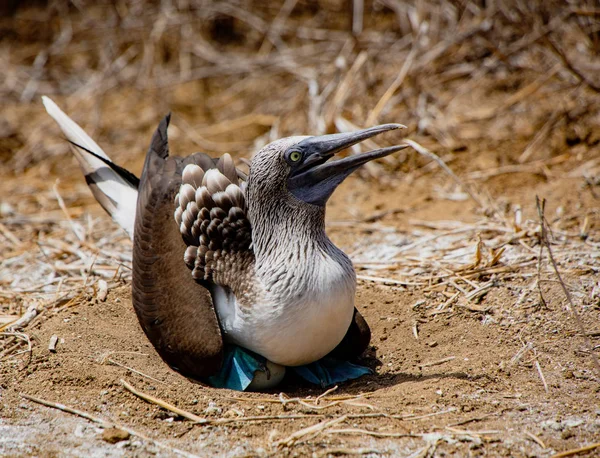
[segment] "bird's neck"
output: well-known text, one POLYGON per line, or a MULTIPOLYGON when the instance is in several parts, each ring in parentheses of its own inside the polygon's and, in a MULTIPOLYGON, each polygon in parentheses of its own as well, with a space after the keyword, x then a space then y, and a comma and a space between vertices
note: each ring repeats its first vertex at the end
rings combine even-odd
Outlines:
POLYGON ((324 249, 331 243, 325 232, 325 208, 307 204, 301 205, 285 202, 281 202, 266 210, 259 209, 250 213, 252 228, 253 249, 258 265, 268 260, 273 261, 279 258, 287 259, 292 252, 324 249))
POLYGON ((325 233, 325 208, 308 204, 285 201, 273 207, 274 211, 251 212, 253 247, 256 261, 255 268, 260 277, 271 280, 285 277, 287 282, 306 281, 316 275, 321 275, 331 269, 347 273, 348 278, 355 277, 351 262, 343 252, 334 245, 325 233))

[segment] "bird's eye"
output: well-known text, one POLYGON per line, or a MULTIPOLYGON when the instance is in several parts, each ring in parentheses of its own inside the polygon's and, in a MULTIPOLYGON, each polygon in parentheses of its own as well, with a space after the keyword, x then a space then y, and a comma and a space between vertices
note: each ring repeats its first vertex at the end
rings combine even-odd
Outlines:
POLYGON ((297 162, 302 158, 302 154, 298 151, 292 151, 289 155, 289 159, 293 162, 297 162))

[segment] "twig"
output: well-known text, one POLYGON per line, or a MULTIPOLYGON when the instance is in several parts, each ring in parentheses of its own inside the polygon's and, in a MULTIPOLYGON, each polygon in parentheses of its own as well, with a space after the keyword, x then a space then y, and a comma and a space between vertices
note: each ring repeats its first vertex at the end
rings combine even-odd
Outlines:
MULTIPOLYGON (((375 410, 375 407, 366 403, 360 402, 362 395, 349 398, 338 399, 323 405, 319 405, 318 402, 320 398, 317 398, 313 404, 310 403, 300 398, 287 398, 284 393, 279 393, 279 400, 284 406, 289 403, 297 403, 302 406, 313 410, 322 410, 342 404, 350 406, 361 407, 367 408, 371 410, 375 410)), ((323 397, 327 392, 322 395, 323 397)))
POLYGON ((364 0, 353 0, 352 28, 352 32, 354 36, 360 35, 363 30, 364 3, 364 0))
POLYGON ((430 450, 436 445, 434 444, 429 444, 424 447, 417 450, 409 455, 407 458, 424 458, 430 456, 430 450))
POLYGON ((209 423, 208 419, 200 417, 192 413, 179 408, 165 401, 158 398, 142 392, 138 390, 128 383, 121 378, 120 382, 126 389, 135 395, 148 402, 155 404, 180 416, 188 419, 196 423, 200 424, 204 424, 209 423))
POLYGON ((9 323, 5 326, 0 326, 0 331, 2 331, 5 327, 10 330, 13 330, 25 327, 38 315, 37 305, 31 305, 23 315, 17 320, 13 322, 9 323))
POLYGON ((416 142, 409 139, 405 139, 404 141, 416 150, 420 154, 433 160, 438 163, 443 170, 468 194, 482 209, 486 210, 488 208, 481 199, 472 191, 470 187, 459 178, 445 163, 441 158, 434 153, 425 148, 416 142))
MULTIPOLYGON (((27 334, 19 332, 0 332, 0 336, 12 336, 12 337, 20 340, 10 347, 0 352, 0 361, 4 359, 8 359, 9 357, 13 357, 24 352, 29 352, 29 361, 31 358, 31 354, 32 348, 31 340, 27 334), (12 352, 20 346, 23 342, 27 343, 28 349, 11 355, 12 352)), ((30 363, 28 361, 25 366, 26 366, 30 363)), ((9 340, 9 344, 13 341, 9 340)))
POLYGON ((464 430, 447 426, 444 428, 448 430, 451 432, 458 434, 471 435, 476 436, 480 436, 488 434, 498 434, 502 432, 503 431, 495 430, 484 430, 478 431, 468 430, 464 430))
POLYGON ((262 421, 299 419, 312 418, 318 418, 323 416, 313 414, 309 415, 283 415, 261 416, 252 416, 232 418, 227 418, 209 419, 198 416, 192 413, 179 408, 165 401, 138 390, 124 380, 120 380, 121 384, 128 390, 135 395, 148 402, 156 405, 179 415, 192 421, 196 424, 203 425, 222 425, 237 422, 262 421))
POLYGON ((418 328, 418 321, 416 320, 413 321, 412 332, 414 337, 417 341, 419 339, 418 328))
POLYGON ((447 425, 447 427, 452 427, 464 425, 472 422, 476 422, 484 420, 493 416, 497 415, 496 413, 492 413, 490 414, 486 414, 484 415, 463 420, 447 425))
POLYGON ((382 454, 387 453, 376 449, 368 448, 363 448, 353 449, 341 447, 337 448, 332 448, 321 451, 313 455, 318 458, 325 457, 332 455, 346 455, 344 456, 353 455, 378 454, 382 454))
POLYGON ((418 48, 418 43, 419 43, 422 30, 420 28, 419 32, 413 42, 413 45, 398 74, 394 80, 368 115, 365 125, 368 126, 372 125, 377 122, 378 117, 394 94, 403 83, 413 64, 418 48))
POLYGON ((170 446, 149 437, 128 427, 112 421, 97 417, 86 412, 72 408, 62 404, 49 401, 21 393, 21 397, 36 403, 84 418, 100 425, 105 428, 117 428, 125 431, 131 435, 147 441, 156 446, 176 454, 190 458, 199 458, 199 456, 170 446))
POLYGON ((544 388, 547 394, 549 392, 548 385, 545 378, 538 360, 536 358, 535 363, 535 365, 538 373, 543 384, 544 388))
POLYGON ((279 449, 292 446, 299 440, 309 435, 318 434, 328 428, 344 421, 348 418, 347 414, 342 416, 331 420, 326 420, 311 426, 304 428, 293 433, 287 437, 283 439, 277 441, 272 444, 272 447, 279 449))
POLYGON ((399 433, 395 433, 372 431, 364 429, 352 428, 346 428, 344 429, 332 429, 325 432, 328 434, 352 434, 367 435, 379 438, 388 438, 417 437, 422 437, 422 434, 399 433))
POLYGON ((545 36, 544 41, 546 42, 559 58, 564 66, 578 79, 583 82, 596 92, 600 92, 600 85, 599 85, 592 81, 585 75, 575 67, 567 57, 565 53, 559 48, 553 40, 545 36))
POLYGON ((600 442, 596 443, 594 443, 587 446, 582 447, 561 452, 552 456, 551 458, 563 458, 568 457, 579 454, 588 452, 600 447, 600 442))
MULTIPOLYGON (((536 160, 523 164, 514 164, 502 166, 496 168, 483 170, 477 170, 469 173, 464 177, 469 180, 484 180, 505 174, 518 173, 526 173, 539 174, 543 170, 549 166, 560 164, 566 162, 571 158, 571 154, 563 154, 548 160, 544 159, 540 160, 536 160)), ((576 175, 579 169, 570 172, 569 175, 576 175)), ((590 166, 584 169, 589 170, 590 166)))
POLYGON ((453 360, 457 358, 454 356, 449 356, 451 357, 444 358, 440 360, 427 363, 420 364, 418 368, 424 368, 440 365, 453 360))
POLYGON ((544 442, 537 436, 527 431, 525 433, 528 437, 539 445, 542 449, 546 449, 546 446, 544 442))
POLYGON ((326 125, 331 124, 338 113, 342 111, 343 108, 348 96, 351 92, 360 73, 362 67, 368 59, 368 54, 366 51, 362 51, 356 58, 342 80, 337 86, 337 88, 323 115, 326 125))
POLYGON ((600 379, 600 363, 595 353, 591 350, 592 346, 584 325, 578 313, 575 308, 571 295, 563 280, 554 257, 549 241, 547 231, 547 222, 544 213, 545 203, 545 199, 541 199, 536 195, 536 205, 541 227, 540 242, 543 243, 547 250, 550 261, 567 300, 568 305, 567 309, 574 319, 591 356, 595 368, 598 382, 600 379))
POLYGON ((559 120, 563 115, 564 117, 564 112, 558 111, 560 110, 555 110, 550 116, 548 120, 544 124, 541 129, 537 132, 533 139, 527 146, 524 150, 518 159, 518 163, 522 164, 528 160, 536 151, 538 146, 545 140, 548 139, 548 135, 550 131, 559 120))
MULTIPOLYGON (((538 293, 540 304, 544 309, 548 309, 548 306, 545 300, 542 289, 541 284, 542 269, 543 253, 544 243, 540 243, 537 266, 537 276, 536 285, 538 293)), ((543 231, 543 227, 541 230, 543 231)))
POLYGON ((385 216, 399 214, 399 213, 403 213, 407 210, 403 208, 397 208, 395 209, 386 210, 378 212, 377 212, 369 216, 364 217, 361 221, 365 223, 372 223, 377 221, 385 217, 385 216))
POLYGON ((503 112, 536 92, 540 89, 557 74, 560 68, 557 64, 551 71, 543 74, 537 79, 507 98, 495 112, 503 112))
POLYGON ((164 385, 167 385, 167 383, 151 376, 135 369, 125 365, 121 363, 110 358, 108 358, 107 361, 112 364, 123 368, 131 372, 154 381, 160 383, 164 385))
POLYGON ((277 45, 281 42, 279 38, 279 32, 282 27, 296 5, 298 0, 286 0, 272 23, 260 48, 258 52, 259 55, 264 55, 268 54, 272 47, 272 43, 276 43, 277 45))
POLYGON ((532 350, 534 345, 530 342, 529 342, 520 349, 519 350, 511 359, 510 364, 513 365, 519 362, 520 359, 524 356, 526 352, 532 350))
POLYGON ((79 241, 82 242, 84 241, 84 237, 80 234, 75 225, 60 194, 58 190, 58 185, 60 181, 57 179, 52 189, 54 193, 59 205, 65 216, 74 234, 79 241))
MULTIPOLYGON (((378 416, 383 416, 400 420, 407 421, 419 420, 436 416, 444 415, 450 413, 456 412, 458 409, 455 407, 450 407, 450 408, 442 411, 429 413, 430 414, 416 415, 412 414, 408 415, 395 415, 383 414, 378 416)), ((379 414, 363 414, 370 416, 376 416, 379 414)), ((349 418, 355 418, 351 415, 349 415, 349 418)))
POLYGON ((401 281, 401 280, 385 278, 381 277, 377 277, 361 275, 357 275, 357 279, 379 283, 390 284, 394 284, 406 286, 423 286, 425 283, 420 283, 401 281))
POLYGON ((320 395, 315 399, 315 404, 318 404, 321 399, 325 398, 325 397, 338 389, 338 385, 335 385, 335 386, 327 390, 320 395))

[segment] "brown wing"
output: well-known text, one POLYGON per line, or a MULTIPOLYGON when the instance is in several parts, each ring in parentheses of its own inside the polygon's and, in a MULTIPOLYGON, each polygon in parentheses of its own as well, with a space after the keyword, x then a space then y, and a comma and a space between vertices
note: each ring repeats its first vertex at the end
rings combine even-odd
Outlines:
POLYGON ((184 168, 179 192, 175 198, 175 218, 187 248, 182 255, 185 262, 192 271, 193 278, 202 282, 210 282, 231 288, 234 293, 240 291, 249 292, 254 256, 251 246, 252 242, 251 226, 246 214, 245 182, 239 179, 241 175, 236 169, 230 156, 226 154, 214 164, 207 160, 190 163, 184 168))
POLYGON ((168 156, 167 127, 170 119, 168 115, 160 124, 154 135, 146 159, 140 183, 134 232, 133 263, 133 304, 140 323, 147 336, 162 358, 172 367, 187 376, 199 379, 212 375, 221 367, 223 355, 223 343, 220 329, 209 291, 194 280, 180 257, 186 248, 177 225, 173 223, 173 200, 180 187, 182 170, 192 160, 213 162, 206 155, 199 158, 194 155, 184 160, 168 156))

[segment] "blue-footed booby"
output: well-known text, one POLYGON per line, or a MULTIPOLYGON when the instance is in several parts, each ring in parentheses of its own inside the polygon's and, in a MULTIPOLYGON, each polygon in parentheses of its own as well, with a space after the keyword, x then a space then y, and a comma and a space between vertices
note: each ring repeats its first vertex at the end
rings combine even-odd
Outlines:
POLYGON ((386 124, 349 133, 282 138, 264 147, 253 157, 248 177, 236 168, 229 153, 216 160, 201 152, 184 158, 169 155, 167 132, 170 116, 164 117, 153 136, 140 179, 112 162, 99 146, 46 96, 42 99, 49 114, 56 120, 71 144, 93 194, 113 219, 129 233, 133 241, 132 301, 140 324, 161 357, 177 372, 213 386, 237 389, 263 389, 279 384, 287 369, 311 382, 328 385, 367 374, 369 369, 347 362, 363 353, 370 341, 370 328, 355 307, 356 276, 351 261, 328 237, 325 230, 325 205, 336 187, 362 164, 406 148, 403 144, 329 161, 338 152, 381 133, 403 127, 399 124, 386 124))

